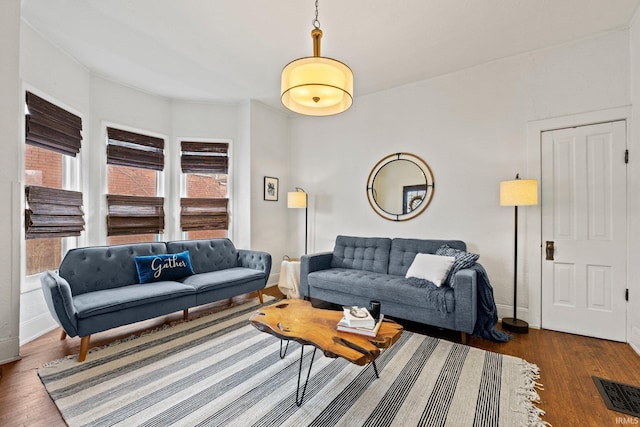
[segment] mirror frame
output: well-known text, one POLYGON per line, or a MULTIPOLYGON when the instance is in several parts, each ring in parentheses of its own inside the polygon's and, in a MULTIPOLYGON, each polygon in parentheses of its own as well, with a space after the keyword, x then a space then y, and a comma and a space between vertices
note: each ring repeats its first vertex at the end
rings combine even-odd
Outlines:
POLYGON ((383 218, 392 221, 404 221, 412 219, 421 214, 428 206, 432 200, 435 189, 435 183, 433 174, 427 163, 419 157, 410 153, 402 152, 391 154, 380 160, 372 169, 367 180, 367 197, 370 205, 375 212, 383 218), (414 163, 422 172, 425 178, 426 192, 425 196, 421 203, 414 209, 407 213, 395 213, 389 212, 380 207, 377 203, 373 186, 375 179, 382 168, 391 163, 400 160, 405 160, 414 163))

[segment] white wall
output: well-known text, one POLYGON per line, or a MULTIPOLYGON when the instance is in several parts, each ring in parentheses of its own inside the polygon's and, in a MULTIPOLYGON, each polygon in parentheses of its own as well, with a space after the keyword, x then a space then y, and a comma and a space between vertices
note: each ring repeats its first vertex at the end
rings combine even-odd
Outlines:
POLYGON ((90 109, 90 74, 86 68, 65 53, 55 48, 30 26, 23 21, 21 21, 20 77, 27 90, 34 90, 75 113, 83 117, 83 135, 85 140, 89 138, 89 124, 88 117, 90 109))
MULTIPOLYGON (((635 106, 632 111, 632 121, 628 137, 628 147, 630 151, 630 162, 628 168, 629 185, 628 189, 629 205, 630 245, 630 259, 628 271, 630 299, 628 307, 629 313, 629 341, 640 355, 640 262, 640 212, 640 107, 635 106)), ((630 36, 631 76, 631 97, 634 104, 640 105, 640 10, 638 10, 634 18, 630 36)))
POLYGON ((245 196, 252 194, 252 190, 251 173, 249 168, 241 169, 239 163, 240 159, 251 159, 252 153, 250 124, 251 116, 251 104, 249 100, 240 104, 237 109, 238 122, 237 123, 237 139, 234 148, 235 155, 233 165, 236 171, 234 175, 234 181, 235 191, 243 197, 234 198, 233 203, 234 207, 233 211, 238 215, 233 219, 235 228, 233 232, 233 239, 236 246, 242 248, 252 248, 251 220, 249 215, 242 215, 243 212, 251 212, 252 198, 245 196))
MULTIPOLYGON (((480 261, 489 273, 501 313, 511 312, 513 297, 513 209, 499 206, 499 181, 515 178, 517 172, 524 178, 531 173, 527 168, 527 123, 538 119, 629 105, 629 31, 619 31, 579 42, 508 58, 418 83, 362 97, 357 96, 352 109, 338 116, 322 118, 295 118, 291 127, 293 177, 310 193, 312 251, 332 250, 336 234, 349 235, 457 239, 466 240, 469 250, 480 254, 480 261), (366 194, 366 179, 372 167, 385 155, 402 151, 415 153, 430 165, 435 178, 434 198, 424 213, 410 221, 396 223, 382 219, 368 205, 366 194)), ((527 270, 540 265, 523 265, 519 270, 519 301, 527 320, 528 294, 531 288, 539 289, 540 283, 527 283, 527 270)), ((520 208, 520 219, 525 226, 527 215, 539 215, 539 209, 520 208)), ((531 244, 521 227, 520 244, 531 244)), ((533 313, 534 325, 539 319, 539 313, 533 313)))
POLYGON ((285 254, 294 256, 288 252, 289 218, 290 213, 287 207, 287 191, 292 191, 294 186, 289 177, 288 118, 280 112, 274 110, 257 101, 251 101, 251 114, 250 121, 251 143, 251 220, 252 248, 267 251, 272 254, 272 269, 270 283, 277 283, 279 279, 280 267, 280 262, 285 254), (275 177, 279 179, 279 192, 277 201, 264 201, 264 176, 275 177))
POLYGON ((5 250, 5 257, 0 275, 0 300, 2 304, 0 311, 0 364, 19 358, 19 342, 20 250, 20 190, 19 186, 20 176, 20 125, 24 112, 24 107, 20 108, 23 97, 19 82, 20 11, 20 0, 7 0, 0 2, 0 91, 0 144, 3 153, 0 157, 0 192, 3 196, 4 203, 0 205, 0 243, 5 250))

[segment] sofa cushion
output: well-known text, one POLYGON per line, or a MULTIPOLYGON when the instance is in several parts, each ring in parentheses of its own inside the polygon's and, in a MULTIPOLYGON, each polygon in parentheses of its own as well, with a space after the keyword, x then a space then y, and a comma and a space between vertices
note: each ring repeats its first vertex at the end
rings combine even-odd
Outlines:
POLYGON ((193 295, 195 304, 195 292, 194 288, 178 282, 168 281, 162 281, 146 284, 138 284, 134 285, 95 291, 74 296, 73 301, 76 308, 78 318, 86 318, 97 315, 114 312, 125 309, 141 306, 146 304, 157 303, 168 300, 172 300, 181 296, 193 295))
POLYGON ((234 244, 228 239, 222 237, 217 239, 172 241, 167 243, 167 252, 172 253, 177 253, 189 250, 193 271, 197 274, 221 270, 238 266, 238 254, 234 244))
POLYGON ((258 279, 264 279, 265 275, 263 271, 248 268, 238 267, 198 274, 180 279, 181 283, 193 287, 197 293, 205 292, 217 288, 232 287, 258 279))
POLYGON ((426 280, 431 282, 436 286, 440 286, 444 283, 455 260, 455 257, 451 256, 444 256, 421 253, 417 253, 414 259, 406 274, 406 278, 413 277, 426 280))
MULTIPOLYGON (((431 284, 429 288, 413 286, 402 276, 390 275, 351 269, 334 268, 313 272, 308 274, 308 282, 311 289, 309 294, 313 298, 313 288, 328 290, 342 293, 346 293, 373 300, 379 300, 382 304, 382 313, 384 313, 384 301, 413 306, 417 309, 421 307, 427 307, 431 297, 430 293, 438 293, 444 297, 447 312, 453 312, 455 308, 454 292, 452 288, 446 287, 439 288, 431 284)), ((439 310, 435 306, 432 310, 439 310)))
POLYGON ((414 239, 394 238, 391 244, 388 273, 395 275, 405 276, 417 253, 435 254, 436 250, 445 244, 452 248, 466 250, 466 243, 456 240, 432 240, 414 239))
POLYGON ((178 279, 184 277, 194 274, 191 264, 188 250, 183 252, 172 254, 161 254, 149 256, 138 256, 134 257, 140 283, 145 283, 178 279))
POLYGON ((389 260, 389 253, 391 245, 391 240, 387 238, 369 238, 342 236, 337 236, 331 263, 331 267, 336 268, 344 268, 368 271, 386 274, 387 272, 389 260))
POLYGON ((134 256, 140 256, 162 254, 167 252, 165 244, 161 242, 155 243, 144 243, 89 247, 72 249, 67 252, 59 268, 59 274, 69 283, 73 296, 95 291, 120 287, 139 283, 134 256))

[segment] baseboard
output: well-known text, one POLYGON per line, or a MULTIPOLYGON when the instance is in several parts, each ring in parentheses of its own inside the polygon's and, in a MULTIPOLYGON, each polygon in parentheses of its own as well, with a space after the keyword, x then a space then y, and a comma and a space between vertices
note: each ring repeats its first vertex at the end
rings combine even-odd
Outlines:
POLYGON ((632 326, 631 331, 631 336, 629 340, 629 344, 634 351, 640 356, 640 328, 636 327, 637 326, 632 326))
POLYGON ((20 345, 23 345, 33 340, 58 327, 58 325, 49 313, 43 313, 20 324, 20 345))
POLYGON ((19 352, 19 340, 16 336, 8 339, 0 341, 0 365, 21 359, 19 352))
POLYGON ((280 279, 280 274, 278 273, 273 273, 275 274, 271 274, 266 285, 266 287, 268 287, 279 284, 280 279))
MULTIPOLYGON (((541 325, 532 323, 528 320, 529 318, 529 313, 527 308, 522 308, 517 308, 516 315, 518 319, 528 322, 530 327, 537 329, 539 329, 541 325)), ((504 317, 513 317, 513 306, 501 304, 496 304, 498 315, 500 319, 504 317)))

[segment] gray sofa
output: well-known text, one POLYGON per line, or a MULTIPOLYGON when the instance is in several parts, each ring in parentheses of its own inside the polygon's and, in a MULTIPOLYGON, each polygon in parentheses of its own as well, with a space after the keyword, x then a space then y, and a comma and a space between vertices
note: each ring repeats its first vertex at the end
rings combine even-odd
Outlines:
POLYGON ((62 339, 67 335, 82 337, 79 361, 84 361, 89 345, 90 335, 98 332, 182 310, 186 320, 189 308, 263 289, 267 282, 271 268, 271 255, 265 252, 246 250, 237 250, 229 239, 212 239, 146 243, 78 248, 68 251, 56 272, 50 271, 41 274, 41 283, 45 299, 52 316, 64 330, 62 339), (135 257, 177 254, 188 250, 193 274, 179 278, 140 283, 135 257))
POLYGON ((468 332, 473 334, 477 316, 477 271, 473 269, 460 269, 451 277, 450 286, 444 285, 439 288, 417 283, 405 276, 417 253, 435 254, 439 247, 447 245, 451 248, 466 251, 466 243, 455 240, 437 240, 372 238, 337 236, 334 251, 302 256, 300 286, 303 296, 342 305, 368 306, 371 300, 380 300, 383 314, 461 332, 464 343, 468 332))

